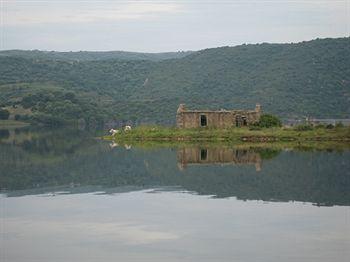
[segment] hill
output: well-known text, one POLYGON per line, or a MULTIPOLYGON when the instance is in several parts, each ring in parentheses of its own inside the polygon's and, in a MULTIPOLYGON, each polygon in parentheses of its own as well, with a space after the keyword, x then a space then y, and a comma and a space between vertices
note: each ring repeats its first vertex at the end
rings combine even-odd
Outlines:
POLYGON ((16 106, 32 109, 33 114, 60 117, 64 119, 76 119, 81 118, 102 120, 113 119, 125 121, 129 120, 144 123, 158 123, 173 124, 178 103, 186 103, 189 108, 253 108, 257 102, 261 103, 265 111, 284 117, 296 118, 305 116, 349 118, 350 110, 350 37, 337 39, 320 39, 294 44, 262 44, 215 48, 198 51, 181 58, 158 61, 109 59, 96 61, 66 61, 36 58, 26 58, 17 56, 0 56, 0 103, 7 107, 16 106))

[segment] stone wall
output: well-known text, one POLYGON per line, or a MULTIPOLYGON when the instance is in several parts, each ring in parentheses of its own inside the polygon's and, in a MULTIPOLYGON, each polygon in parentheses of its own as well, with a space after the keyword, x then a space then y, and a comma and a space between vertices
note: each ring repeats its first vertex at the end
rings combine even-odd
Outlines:
POLYGON ((192 111, 186 110, 184 103, 180 105, 177 111, 176 119, 176 123, 178 128, 197 128, 203 126, 201 123, 201 116, 205 117, 206 121, 206 126, 216 128, 227 128, 235 126, 242 126, 252 124, 259 121, 262 112, 260 105, 256 105, 255 110, 224 110, 216 111, 202 110, 204 111, 196 110, 190 110, 192 111))

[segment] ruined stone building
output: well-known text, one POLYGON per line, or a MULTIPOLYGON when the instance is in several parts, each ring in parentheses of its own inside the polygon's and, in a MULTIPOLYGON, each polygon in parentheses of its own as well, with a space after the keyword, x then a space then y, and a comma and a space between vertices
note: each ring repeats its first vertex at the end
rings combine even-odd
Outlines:
POLYGON ((217 111, 205 110, 187 110, 184 104, 180 104, 177 111, 176 118, 176 123, 178 128, 192 128, 207 127, 222 128, 237 127, 249 125, 258 122, 262 113, 261 106, 258 104, 256 105, 255 110, 226 110, 222 109, 217 111))

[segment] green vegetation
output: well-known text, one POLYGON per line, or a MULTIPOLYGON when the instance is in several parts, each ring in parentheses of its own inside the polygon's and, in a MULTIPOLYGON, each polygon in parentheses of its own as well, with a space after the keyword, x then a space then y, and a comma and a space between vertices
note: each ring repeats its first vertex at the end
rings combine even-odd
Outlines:
POLYGON ((233 47, 223 47, 203 50, 171 59, 133 60, 129 57, 125 60, 96 53, 97 58, 85 52, 65 54, 57 60, 62 54, 18 51, 5 51, 0 56, 0 105, 8 107, 19 106, 31 111, 27 115, 34 121, 38 121, 58 124, 63 122, 84 121, 92 123, 115 119, 121 122, 131 121, 134 125, 143 123, 172 125, 175 121, 175 113, 179 103, 186 103, 188 108, 225 109, 252 109, 258 101, 265 111, 281 117, 298 118, 309 116, 324 118, 346 118, 350 115, 349 97, 350 69, 348 61, 350 61, 350 37, 337 39, 322 39, 294 44, 270 44, 244 45, 233 47))
POLYGON ((65 88, 51 84, 24 83, 22 84, 10 84, 0 86, 0 92, 2 97, 6 98, 6 109, 10 114, 10 119, 33 122, 38 123, 55 126, 80 122, 89 125, 97 125, 108 119, 113 119, 112 112, 108 111, 109 101, 103 101, 103 97, 96 98, 97 94, 93 92, 82 92, 70 91, 65 88))
POLYGON ((129 131, 121 132, 113 136, 107 136, 103 139, 113 139, 119 142, 148 141, 189 141, 193 142, 198 141, 216 141, 237 142, 241 141, 254 142, 267 142, 284 141, 288 142, 292 141, 296 142, 319 141, 343 141, 350 144, 350 127, 340 127, 336 129, 318 128, 312 128, 307 130, 296 128, 282 128, 278 127, 272 128, 264 128, 260 130, 252 130, 247 127, 242 128, 220 129, 201 128, 197 129, 183 129, 160 127, 142 126, 129 131))
MULTIPOLYGON (((294 127, 294 130, 297 131, 309 131, 313 129, 314 128, 310 125, 306 124, 300 124, 302 125, 298 125, 294 127)), ((322 127, 317 127, 320 128, 322 127)))
POLYGON ((257 123, 257 127, 258 126, 262 128, 279 127, 283 126, 281 120, 277 117, 273 115, 267 114, 263 114, 260 119, 259 123, 257 123))

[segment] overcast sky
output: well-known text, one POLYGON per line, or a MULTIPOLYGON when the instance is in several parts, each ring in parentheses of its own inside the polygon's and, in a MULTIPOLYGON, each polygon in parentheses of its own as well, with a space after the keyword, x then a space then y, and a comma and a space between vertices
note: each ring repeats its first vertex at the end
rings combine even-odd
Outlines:
POLYGON ((328 0, 324 1, 316 0, 221 0, 139 0, 130 1, 94 0, 0 0, 0 49, 32 49, 65 51, 92 50, 118 50, 148 52, 157 52, 187 50, 197 50, 205 48, 248 43, 274 42, 285 43, 329 37, 344 37, 350 35, 350 0, 328 0))

